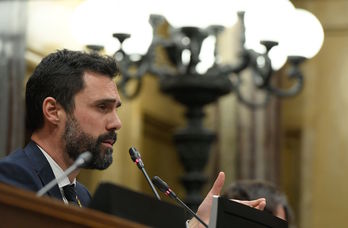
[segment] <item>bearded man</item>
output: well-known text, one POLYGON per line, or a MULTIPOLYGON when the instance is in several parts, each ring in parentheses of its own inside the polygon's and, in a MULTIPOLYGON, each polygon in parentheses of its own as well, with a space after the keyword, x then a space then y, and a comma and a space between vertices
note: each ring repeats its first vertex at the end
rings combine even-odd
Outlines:
MULTIPOLYGON (((31 140, 24 149, 19 149, 0 161, 0 181, 5 183, 36 192, 52 180, 58 177, 70 166, 81 153, 89 150, 92 154, 92 160, 86 168, 105 170, 112 162, 113 145, 116 141, 117 137, 116 131, 121 128, 121 122, 117 114, 117 110, 121 103, 117 89, 113 79, 118 73, 118 68, 113 58, 73 51, 63 50, 51 54, 44 58, 36 68, 26 85, 26 129, 31 132, 31 140)), ((46 194, 50 196, 68 202, 64 189, 68 186, 72 185, 77 193, 79 206, 87 206, 91 198, 86 188, 76 181, 78 170, 59 183, 46 194)))

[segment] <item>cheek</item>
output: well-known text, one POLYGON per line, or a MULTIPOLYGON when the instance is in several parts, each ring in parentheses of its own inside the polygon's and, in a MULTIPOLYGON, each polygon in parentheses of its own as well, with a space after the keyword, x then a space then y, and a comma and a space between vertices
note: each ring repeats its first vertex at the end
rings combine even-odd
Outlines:
POLYGON ((75 117, 77 121, 78 121, 80 126, 83 131, 94 136, 98 136, 104 132, 104 122, 103 118, 90 111, 85 111, 87 112, 76 113, 75 117))

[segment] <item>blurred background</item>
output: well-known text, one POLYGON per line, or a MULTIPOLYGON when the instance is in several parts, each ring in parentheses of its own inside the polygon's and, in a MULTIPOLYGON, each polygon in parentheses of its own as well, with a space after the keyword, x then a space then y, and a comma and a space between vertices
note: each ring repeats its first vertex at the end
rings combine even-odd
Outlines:
POLYGON ((180 197, 192 202, 207 193, 220 170, 226 173, 225 187, 237 180, 256 179, 272 182, 285 192, 294 211, 297 228, 345 227, 345 216, 348 212, 348 183, 345 179, 348 168, 348 129, 345 125, 348 114, 348 79, 346 75, 348 55, 348 0, 311 0, 203 1, 145 1, 129 0, 125 1, 41 0, 23 1, 0 1, 0 156, 5 156, 13 150, 24 145, 27 138, 24 120, 24 94, 26 81, 36 66, 44 56, 59 49, 94 51, 113 56, 120 62, 121 76, 117 78, 123 104, 119 112, 123 125, 115 145, 114 162, 111 167, 104 171, 83 170, 79 178, 93 194, 100 182, 112 182, 146 194, 153 195, 142 174, 129 158, 128 150, 132 145, 140 151, 148 173, 151 177, 157 175, 166 181, 180 197), (193 86, 173 92, 171 85, 166 83, 176 76, 180 77, 187 74, 201 77, 196 80, 205 82, 204 86, 193 86), (194 45, 203 41, 202 35, 206 41, 196 63, 194 45), (259 41, 276 41, 280 43, 268 52, 267 45, 259 45, 259 41), (295 91, 284 95, 272 86, 291 89, 295 83, 295 91), (203 99, 209 92, 196 88, 207 88, 207 84, 217 90, 207 98, 203 99), (152 61, 167 66, 164 70, 150 67, 152 61), (190 131, 198 132, 189 143, 184 143, 190 131), (131 33, 131 37, 122 43, 125 36, 113 33, 131 33), (241 62, 246 64, 241 72, 236 68, 241 62), (283 6, 290 7, 291 14, 286 14, 283 6), (149 23, 149 13, 156 15, 149 23), (153 49, 150 43, 163 46, 153 49), (205 144, 194 144, 202 138, 205 144), (287 77, 295 74, 295 82, 287 77), (220 83, 221 78, 229 80, 220 83), (262 35, 268 31, 272 35, 262 35), (307 58, 304 62, 299 56, 307 58), (313 45, 313 50, 306 51, 313 45), (153 54, 159 55, 155 60, 153 54), (201 92, 197 97, 195 91, 201 92))

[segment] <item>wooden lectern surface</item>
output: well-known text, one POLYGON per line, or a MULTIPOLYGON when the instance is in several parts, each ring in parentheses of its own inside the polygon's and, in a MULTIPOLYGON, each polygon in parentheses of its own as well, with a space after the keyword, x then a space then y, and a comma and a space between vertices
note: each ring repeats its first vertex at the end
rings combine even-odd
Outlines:
POLYGON ((38 198, 33 192, 23 190, 2 184, 0 184, 0 227, 51 227, 49 228, 62 227, 66 228, 73 227, 114 227, 137 228, 146 227, 134 222, 106 214, 101 212, 86 208, 81 208, 71 205, 65 204, 61 201, 47 197, 38 198))

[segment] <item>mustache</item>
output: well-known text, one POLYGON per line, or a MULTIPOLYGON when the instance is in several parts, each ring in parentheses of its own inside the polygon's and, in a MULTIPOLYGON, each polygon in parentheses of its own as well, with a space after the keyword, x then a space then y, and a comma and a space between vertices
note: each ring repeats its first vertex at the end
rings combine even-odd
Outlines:
POLYGON ((104 141, 105 140, 113 140, 116 144, 117 138, 117 133, 113 131, 109 131, 111 132, 108 132, 99 136, 97 140, 98 143, 100 143, 104 141))

